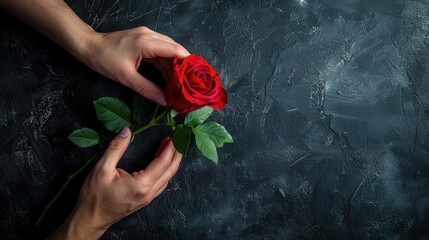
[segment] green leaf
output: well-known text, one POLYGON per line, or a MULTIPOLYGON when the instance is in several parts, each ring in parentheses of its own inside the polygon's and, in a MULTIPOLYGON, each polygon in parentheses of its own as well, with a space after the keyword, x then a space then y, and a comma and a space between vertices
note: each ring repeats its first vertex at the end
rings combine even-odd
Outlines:
POLYGON ((139 122, 143 115, 147 114, 149 112, 151 103, 148 99, 143 97, 139 95, 135 95, 133 99, 132 118, 133 124, 135 124, 138 122, 139 122))
POLYGON ((119 132, 122 128, 131 126, 131 112, 127 105, 122 101, 116 98, 108 97, 103 97, 93 102, 95 107, 97 117, 104 125, 107 129, 115 132, 119 132))
POLYGON ((186 156, 187 151, 190 143, 191 133, 191 131, 189 127, 182 125, 178 125, 175 129, 172 138, 172 140, 175 147, 182 155, 186 156))
POLYGON ((205 132, 198 130, 200 129, 193 128, 192 130, 195 136, 195 140, 197 147, 202 154, 207 158, 217 164, 218 162, 218 156, 216 147, 214 143, 208 136, 205 132))
POLYGON ((175 111, 177 110, 172 109, 171 108, 170 113, 171 118, 173 118, 179 114, 179 112, 175 111))
POLYGON ((191 127, 195 127, 201 124, 213 113, 213 109, 207 106, 204 107, 199 109, 191 112, 186 115, 184 123, 186 123, 184 124, 191 127))
POLYGON ((222 147, 226 143, 233 143, 232 137, 226 130, 223 126, 215 122, 208 122, 197 126, 196 128, 192 128, 193 134, 194 132, 196 144, 198 148, 203 155, 217 164, 218 160, 217 147, 222 147))
POLYGON ((233 139, 232 137, 227 131, 224 126, 221 125, 215 122, 206 122, 196 127, 197 130, 201 132, 213 141, 214 145, 219 148, 223 146, 226 143, 233 143, 233 139))
POLYGON ((83 148, 90 147, 99 144, 99 136, 94 130, 87 128, 82 128, 72 132, 68 137, 68 139, 74 143, 76 145, 83 148))

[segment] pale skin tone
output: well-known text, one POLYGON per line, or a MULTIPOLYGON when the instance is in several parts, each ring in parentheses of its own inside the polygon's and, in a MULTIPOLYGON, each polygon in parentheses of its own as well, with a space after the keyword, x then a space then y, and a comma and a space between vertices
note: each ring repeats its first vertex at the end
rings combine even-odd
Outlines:
POLYGON ((100 33, 95 31, 78 17, 63 0, 0 0, 0 7, 11 13, 55 41, 78 59, 101 74, 130 88, 142 95, 161 105, 165 105, 165 96, 163 90, 138 73, 137 70, 142 60, 152 63, 164 74, 170 73, 171 63, 174 57, 184 58, 191 54, 184 47, 177 43, 169 37, 153 31, 146 27, 141 27, 109 33, 100 33))
MULTIPOLYGON (((167 36, 160 34, 145 27, 141 27, 109 33, 99 33, 95 31, 78 17, 63 0, 0 0, 0 7, 9 12, 47 36, 71 53, 75 57, 99 73, 132 89, 136 92, 161 105, 166 105, 164 91, 138 73, 137 69, 142 61, 148 61, 160 70, 167 80, 171 71, 171 63, 174 57, 184 58, 191 54, 186 49, 167 36)), ((178 169, 182 156, 173 146, 171 139, 167 138, 163 140, 155 158, 147 168, 138 172, 130 173, 116 167, 118 163, 128 146, 131 136, 130 130, 126 128, 112 140, 107 149, 86 180, 82 187, 78 201, 73 211, 63 224, 48 239, 98 239, 115 222, 147 205, 163 191, 178 169)))
POLYGON ((155 158, 148 167, 144 170, 130 174, 122 169, 116 167, 127 147, 131 138, 131 134, 129 129, 125 128, 116 138, 112 140, 104 154, 87 178, 82 187, 79 198, 74 210, 65 222, 51 235, 50 239, 99 239, 110 226, 124 217, 147 205, 167 187, 168 182, 176 172, 182 159, 182 155, 176 151, 170 138, 163 139, 155 158))

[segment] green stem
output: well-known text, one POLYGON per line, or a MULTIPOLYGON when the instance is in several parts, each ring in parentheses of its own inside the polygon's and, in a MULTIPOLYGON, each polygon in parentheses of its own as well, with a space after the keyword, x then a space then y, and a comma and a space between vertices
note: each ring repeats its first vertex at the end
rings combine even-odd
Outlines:
POLYGON ((162 113, 155 118, 153 120, 154 124, 155 123, 160 119, 167 113, 171 110, 167 109, 165 109, 162 113))
POLYGON ((159 125, 162 125, 162 123, 153 123, 152 122, 148 123, 147 125, 145 125, 142 127, 133 131, 132 132, 132 136, 136 135, 145 130, 151 127, 159 125))
POLYGON ((95 158, 100 152, 101 151, 101 147, 96 153, 87 160, 83 166, 82 166, 75 172, 71 175, 68 176, 65 183, 63 184, 61 188, 57 193, 46 206, 43 211, 41 215, 39 217, 36 223, 36 226, 38 226, 50 208, 61 195, 64 191, 71 181, 73 179, 87 167, 95 158))
POLYGON ((157 123, 158 120, 162 118, 165 114, 169 112, 169 109, 166 109, 160 114, 152 119, 149 123, 145 125, 140 128, 133 131, 132 130, 132 134, 133 136, 151 127, 159 125, 161 125, 164 123, 157 123))

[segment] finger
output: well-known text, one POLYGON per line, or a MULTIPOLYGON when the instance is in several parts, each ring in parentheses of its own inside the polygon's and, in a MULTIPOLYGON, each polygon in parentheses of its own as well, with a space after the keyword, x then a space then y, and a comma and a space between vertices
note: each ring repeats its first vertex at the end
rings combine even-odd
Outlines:
POLYGON ((168 141, 168 142, 159 155, 159 156, 154 159, 147 167, 143 172, 140 172, 141 180, 141 182, 143 182, 145 186, 149 186, 152 190, 153 186, 160 178, 164 173, 170 166, 174 156, 176 150, 175 149, 171 140, 168 141))
POLYGON ((152 41, 147 43, 147 47, 149 48, 149 52, 153 53, 156 57, 171 58, 177 57, 181 59, 186 57, 190 55, 190 53, 182 46, 176 43, 172 43, 164 41, 156 40, 157 41, 152 41))
POLYGON ((155 32, 154 31, 155 35, 152 37, 159 39, 159 40, 167 42, 174 45, 178 45, 179 49, 180 47, 182 52, 183 51, 184 54, 182 55, 178 55, 176 56, 180 59, 182 59, 190 55, 189 51, 180 44, 176 42, 171 38, 165 35, 155 32))
POLYGON ((168 184, 169 183, 165 184, 162 188, 158 190, 159 191, 155 193, 154 198, 155 199, 157 197, 167 188, 168 184))
POLYGON ((130 31, 134 31, 138 34, 149 35, 149 36, 164 40, 165 41, 175 42, 173 40, 167 36, 155 31, 150 28, 146 26, 142 26, 133 29, 130 31))
POLYGON ((135 70, 131 77, 133 78, 132 80, 128 81, 129 87, 135 91, 142 96, 143 96, 162 106, 166 106, 166 101, 164 93, 156 84, 150 81, 136 71, 135 70))
POLYGON ((167 137, 165 138, 161 141, 160 146, 155 156, 156 157, 158 157, 162 151, 163 150, 170 139, 171 138, 167 137))
MULTIPOLYGON (((169 137, 165 137, 167 138, 164 138, 161 142, 157 152, 155 156, 155 158, 158 158, 161 153, 164 149, 166 145, 167 145, 169 140, 172 138, 169 137)), ((139 176, 140 174, 140 176, 147 170, 141 170, 137 172, 134 172, 133 175, 135 176, 139 176)))
POLYGON ((177 151, 176 151, 173 158, 169 168, 168 168, 160 178, 154 185, 152 189, 152 191, 157 192, 165 185, 168 184, 168 183, 175 174, 177 171, 180 165, 180 163, 182 159, 182 154, 181 154, 177 151))
POLYGON ((177 44, 177 42, 176 42, 171 38, 167 36, 157 32, 153 31, 154 35, 153 33, 153 37, 161 40, 164 41, 174 44, 177 44))
POLYGON ((131 136, 131 133, 129 128, 123 128, 119 134, 110 142, 106 150, 100 160, 99 163, 102 167, 110 171, 111 170, 112 171, 116 170, 116 166, 126 150, 129 144, 131 136))

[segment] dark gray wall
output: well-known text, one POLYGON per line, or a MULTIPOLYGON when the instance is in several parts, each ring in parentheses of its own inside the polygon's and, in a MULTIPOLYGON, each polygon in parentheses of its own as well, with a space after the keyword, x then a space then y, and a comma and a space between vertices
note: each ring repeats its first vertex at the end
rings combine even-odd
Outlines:
MULTIPOLYGON (((205 56, 218 71, 229 94, 229 103, 225 109, 214 115, 213 119, 224 124, 234 137, 235 143, 220 150, 220 164, 216 166, 192 150, 165 192, 149 206, 118 223, 107 232, 102 239, 429 239, 429 227, 429 1, 384 0, 380 1, 360 0, 228 1, 224 0, 208 1, 199 0, 181 1, 166 0, 152 1, 74 1, 67 1, 75 12, 98 31, 111 31, 144 25, 172 37, 191 51, 205 56)), ((76 148, 65 138, 72 130, 84 126, 103 130, 94 115, 91 102, 101 96, 118 96, 130 100, 132 92, 90 70, 52 42, 3 12, 0 22, 0 171, 0 239, 32 239, 46 236, 61 223, 72 209, 85 174, 73 184, 48 214, 41 227, 35 228, 33 224, 47 202, 57 191, 67 175, 80 166, 91 153, 76 148)), ((166 131, 156 130, 145 134, 130 147, 121 165, 130 170, 139 168, 153 156, 153 151, 166 131)))

